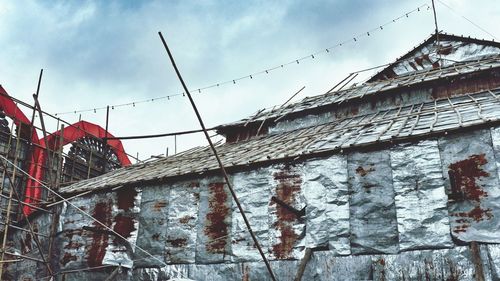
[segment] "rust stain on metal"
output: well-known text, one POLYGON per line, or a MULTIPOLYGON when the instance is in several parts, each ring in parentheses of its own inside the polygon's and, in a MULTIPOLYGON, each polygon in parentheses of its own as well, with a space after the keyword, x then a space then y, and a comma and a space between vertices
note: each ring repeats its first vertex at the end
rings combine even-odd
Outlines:
POLYGON ((163 210, 161 209, 167 206, 167 202, 164 200, 159 200, 157 201, 156 201, 153 207, 153 211, 160 212, 163 210))
POLYGON ((214 253, 225 253, 226 239, 222 239, 228 235, 228 226, 226 222, 226 219, 229 214, 230 208, 227 206, 228 196, 225 190, 224 182, 209 183, 209 211, 206 216, 207 221, 207 225, 205 226, 204 233, 208 236, 209 240, 206 246, 207 251, 214 253))
POLYGON ((117 202, 118 208, 127 211, 132 208, 134 207, 135 197, 136 197, 138 193, 135 189, 136 188, 129 187, 125 188, 118 189, 117 194, 117 202))
POLYGON ((477 181, 482 177, 488 177, 489 173, 483 170, 481 167, 487 163, 487 161, 484 154, 480 154, 478 155, 472 155, 466 159, 449 165, 449 169, 453 177, 451 184, 452 188, 452 193, 459 193, 464 195, 464 199, 479 202, 482 197, 487 197, 488 193, 484 191, 477 181))
MULTIPOLYGON (((108 235, 104 233, 93 232, 92 237, 92 242, 87 252, 87 263, 90 267, 102 265, 102 261, 104 257, 108 243, 108 235)), ((106 202, 100 202, 95 205, 92 216, 100 222, 107 226, 110 226, 112 221, 111 212, 112 200, 110 199, 106 202)), ((103 228, 98 222, 93 222, 93 226, 97 228, 101 229, 103 228)))
POLYGON ((458 234, 466 231, 470 227, 472 222, 478 222, 486 220, 490 220, 493 216, 492 209, 490 208, 485 209, 480 206, 481 199, 488 196, 488 194, 478 182, 480 178, 490 176, 490 174, 483 170, 483 166, 488 162, 484 154, 476 154, 468 157, 467 159, 459 161, 449 165, 449 169, 451 188, 451 196, 457 197, 460 201, 467 201, 473 203, 474 207, 469 211, 457 212, 450 215, 458 218, 454 221, 459 224, 453 228, 453 232, 458 234))
MULTIPOLYGON (((276 204, 277 215, 278 219, 273 225, 280 233, 280 242, 272 246, 273 252, 278 259, 284 259, 289 258, 295 244, 299 236, 293 229, 293 226, 298 220, 296 215, 288 209, 272 201, 271 204, 276 204)), ((288 166, 278 172, 274 173, 273 177, 278 183, 275 188, 277 198, 286 204, 292 206, 296 203, 298 193, 300 193, 302 181, 300 174, 292 172, 292 167, 288 166)))
POLYGON ((356 173, 362 177, 366 176, 369 173, 375 171, 374 164, 371 164, 367 167, 358 166, 355 171, 356 171, 356 173))
MULTIPOLYGON (((126 216, 121 214, 117 214, 114 220, 115 224, 113 230, 117 233, 121 235, 122 237, 126 238, 130 237, 132 232, 136 229, 134 225, 134 222, 132 217, 126 216)), ((118 237, 113 240, 114 245, 115 244, 120 244, 121 238, 118 237)))
POLYGON ((188 215, 181 217, 179 220, 179 222, 183 224, 187 224, 190 220, 194 219, 194 217, 188 215))
POLYGON ((461 96, 466 94, 479 92, 499 87, 500 85, 500 79, 494 75, 484 73, 482 74, 477 74, 473 80, 469 79, 461 79, 461 77, 451 78, 445 82, 441 82, 433 87, 432 88, 432 98, 437 99, 457 96, 461 96))
POLYGON ((79 249, 82 245, 83 247, 83 244, 78 242, 76 242, 72 240, 70 240, 67 245, 66 245, 62 248, 67 249, 79 249))
POLYGON ((78 258, 74 255, 67 252, 66 252, 63 257, 60 261, 60 263, 64 266, 71 261, 76 261, 77 259, 78 258))
POLYGON ((174 247, 180 248, 181 247, 185 247, 187 244, 187 239, 185 238, 179 238, 177 239, 167 240, 168 243, 174 247))
POLYGON ((156 233, 152 235, 152 239, 156 241, 159 241, 160 235, 159 233, 156 233))
POLYGON ((437 50, 437 54, 443 55, 447 55, 451 54, 453 50, 453 46, 451 45, 447 45, 445 46, 439 46, 439 48, 437 50))

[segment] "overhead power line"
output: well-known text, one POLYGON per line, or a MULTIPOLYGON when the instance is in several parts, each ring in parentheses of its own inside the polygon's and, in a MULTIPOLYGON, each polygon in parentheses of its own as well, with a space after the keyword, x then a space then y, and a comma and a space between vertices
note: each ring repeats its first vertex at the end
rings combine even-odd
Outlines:
MULTIPOLYGON (((292 65, 296 65, 303 61, 315 59, 317 56, 331 53, 336 48, 341 47, 346 44, 352 42, 357 42, 364 37, 368 37, 377 32, 383 31, 385 27, 394 23, 402 19, 407 18, 412 14, 420 11, 426 8, 428 11, 431 7, 426 3, 391 20, 377 26, 367 31, 358 34, 344 41, 329 47, 322 49, 299 58, 294 59, 282 64, 236 78, 216 83, 203 87, 195 89, 190 89, 190 93, 200 93, 205 90, 231 84, 235 84, 241 80, 252 79, 260 75, 270 74, 270 72, 279 70, 292 65)), ((168 95, 145 99, 118 104, 108 105, 112 109, 123 107, 134 107, 139 104, 158 101, 161 100, 169 100, 174 97, 185 96, 185 92, 173 93, 168 95)), ((69 114, 75 114, 87 112, 92 112, 96 113, 97 111, 106 110, 108 106, 103 106, 55 113, 54 116, 69 114)))

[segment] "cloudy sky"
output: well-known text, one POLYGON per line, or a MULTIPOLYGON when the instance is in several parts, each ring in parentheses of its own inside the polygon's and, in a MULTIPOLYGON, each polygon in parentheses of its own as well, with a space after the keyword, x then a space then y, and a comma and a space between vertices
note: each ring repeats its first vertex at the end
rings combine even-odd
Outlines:
MULTIPOLYGON (((157 31, 163 32, 189 88, 196 89, 262 71, 325 49, 347 40, 351 41, 328 52, 264 74, 195 93, 194 97, 208 127, 238 120, 263 108, 282 103, 303 86, 304 90, 294 100, 323 93, 353 71, 393 61, 426 39, 434 30, 432 11, 423 8, 366 36, 366 32, 431 1, 376 0, 260 1, 38 1, 0 1, 0 84, 13 96, 31 103, 40 70, 45 69, 39 98, 43 109, 52 113, 96 108, 181 93, 182 89, 159 38, 157 31), (364 34, 354 42, 353 36, 364 34)), ((196 129, 200 128, 186 97, 179 96, 113 109, 110 113, 110 132, 117 136, 155 134, 196 129)), ((500 12, 500 0, 436 0, 439 29, 449 33, 487 39, 494 38, 465 20, 465 16, 499 39, 498 23, 500 12), (454 12, 444 6, 443 2, 452 8, 454 12)), ((174 150, 174 139, 170 138, 124 141, 126 151, 143 159, 174 150)), ((206 141, 200 134, 177 137, 177 151, 198 145, 205 145, 206 141)), ((81 113, 81 118, 105 126, 105 109, 81 113)), ((80 114, 67 114, 59 116, 72 123, 78 121, 80 114)), ((46 120, 50 132, 57 128, 54 120, 46 120)))

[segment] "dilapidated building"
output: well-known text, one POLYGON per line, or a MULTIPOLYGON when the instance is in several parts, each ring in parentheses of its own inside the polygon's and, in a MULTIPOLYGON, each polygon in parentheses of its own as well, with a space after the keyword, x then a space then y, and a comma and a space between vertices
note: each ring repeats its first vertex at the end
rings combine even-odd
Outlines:
MULTIPOLYGON (((437 33, 362 84, 307 98, 287 106, 258 112, 249 118, 218 127, 218 132, 226 137, 226 143, 216 146, 237 195, 278 280, 293 280, 307 249, 313 250, 301 280, 500 280, 500 43, 437 33)), ((64 187, 60 191, 70 201, 52 206, 51 213, 37 212, 32 217, 43 248, 52 247, 47 257, 58 280, 165 280, 176 277, 198 280, 268 280, 269 276, 224 182, 210 148, 202 147, 164 158, 115 170, 107 174, 64 187), (58 220, 56 235, 50 235, 50 224, 58 220)), ((47 269, 39 259, 25 259, 5 266, 4 277, 14 280, 48 280, 47 269)), ((28 232, 14 231, 10 234, 12 251, 36 258, 38 250, 28 232)))

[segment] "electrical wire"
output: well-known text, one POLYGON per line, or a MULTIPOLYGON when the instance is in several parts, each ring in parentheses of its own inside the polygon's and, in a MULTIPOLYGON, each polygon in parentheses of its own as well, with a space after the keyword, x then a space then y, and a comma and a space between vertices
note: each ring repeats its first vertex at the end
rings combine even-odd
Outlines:
POLYGON ((450 10, 457 15, 460 16, 467 21, 476 27, 492 37, 493 38, 497 40, 499 40, 496 36, 489 32, 488 31, 477 24, 475 23, 471 20, 463 15, 459 13, 450 6, 442 1, 441 0, 437 0, 437 1, 450 10))
MULTIPOLYGON (((383 24, 377 26, 365 32, 360 33, 347 40, 317 51, 305 56, 291 60, 285 63, 256 72, 236 78, 224 81, 199 88, 188 90, 192 93, 200 93, 205 90, 222 86, 222 85, 233 84, 241 80, 248 79, 252 79, 257 76, 267 74, 278 69, 282 69, 286 66, 300 64, 301 61, 315 59, 318 55, 331 53, 333 49, 340 47, 350 42, 357 42, 361 37, 370 37, 373 33, 381 31, 388 25, 392 24, 404 18, 408 18, 413 13, 421 11, 421 9, 425 7, 430 8, 429 4, 426 3, 391 20, 383 24)), ((124 103, 121 104, 109 105, 111 109, 127 106, 135 107, 135 105, 150 102, 167 99, 168 100, 173 97, 185 96, 184 92, 180 93, 175 93, 168 95, 124 103)), ((84 109, 61 112, 55 113, 55 116, 88 112, 95 112, 107 109, 108 106, 103 106, 99 107, 96 107, 84 109)))

